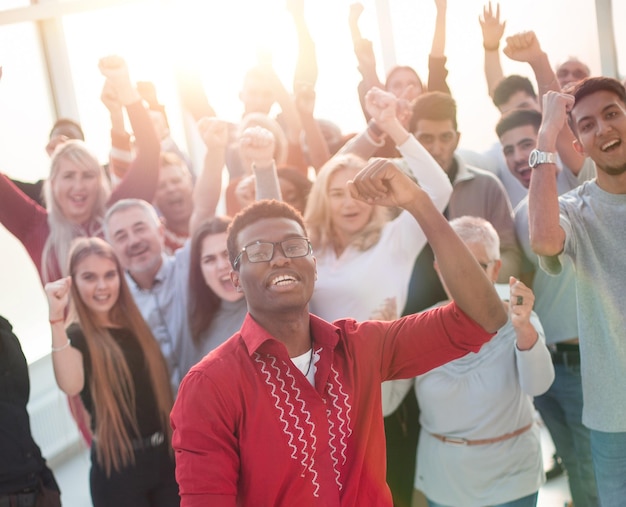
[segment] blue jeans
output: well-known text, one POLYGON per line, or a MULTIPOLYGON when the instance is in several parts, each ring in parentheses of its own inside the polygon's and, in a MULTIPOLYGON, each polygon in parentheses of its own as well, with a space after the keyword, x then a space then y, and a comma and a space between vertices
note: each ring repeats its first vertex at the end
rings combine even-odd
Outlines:
POLYGON ((626 497, 626 432, 609 433, 591 430, 591 443, 593 462, 596 475, 600 503, 601 507, 623 507, 626 497))
POLYGON ((583 404, 580 366, 572 365, 554 364, 555 379, 549 390, 544 394, 535 398, 534 403, 551 435, 557 453, 561 458, 564 466, 568 472, 569 486, 574 505, 594 507, 599 506, 598 497, 591 453, 590 432, 582 423, 582 414, 583 404))
MULTIPOLYGON (((536 507, 537 502, 538 492, 533 493, 533 494, 511 501, 495 505, 488 507, 536 507)), ((450 507, 452 506, 446 506, 433 502, 428 498, 428 507, 450 507)))

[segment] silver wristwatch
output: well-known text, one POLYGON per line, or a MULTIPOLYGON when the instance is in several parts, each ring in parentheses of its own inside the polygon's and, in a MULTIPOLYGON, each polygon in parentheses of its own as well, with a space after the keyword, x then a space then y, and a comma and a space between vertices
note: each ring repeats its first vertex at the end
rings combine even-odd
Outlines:
POLYGON ((534 169, 541 164, 556 163, 557 159, 557 154, 552 152, 546 152, 535 149, 530 152, 529 158, 529 166, 534 169))

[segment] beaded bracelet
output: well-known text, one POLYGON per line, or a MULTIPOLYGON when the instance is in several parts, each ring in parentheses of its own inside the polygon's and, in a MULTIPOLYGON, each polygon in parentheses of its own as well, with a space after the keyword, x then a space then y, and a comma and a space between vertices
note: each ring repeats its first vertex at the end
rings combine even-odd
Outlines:
POLYGON ((71 340, 68 338, 66 343, 60 347, 56 347, 52 346, 51 348, 51 352, 59 352, 67 348, 71 345, 71 340))

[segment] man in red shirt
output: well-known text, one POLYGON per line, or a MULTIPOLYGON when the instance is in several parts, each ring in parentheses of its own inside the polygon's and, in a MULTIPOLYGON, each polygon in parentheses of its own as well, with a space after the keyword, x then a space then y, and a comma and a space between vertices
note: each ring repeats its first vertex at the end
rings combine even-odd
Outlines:
POLYGON ((385 481, 385 441, 380 394, 381 381, 415 376, 481 347, 507 320, 506 312, 487 276, 422 189, 393 164, 385 159, 373 159, 350 184, 351 196, 367 202, 405 208, 418 220, 430 242, 454 301, 446 306, 390 322, 343 319, 330 324, 309 313, 308 306, 316 278, 316 264, 301 216, 291 206, 274 201, 257 201, 237 215, 229 228, 228 249, 232 266, 231 279, 236 288, 245 294, 249 313, 240 331, 195 366, 183 380, 171 417, 182 506, 392 506, 392 498, 385 481))

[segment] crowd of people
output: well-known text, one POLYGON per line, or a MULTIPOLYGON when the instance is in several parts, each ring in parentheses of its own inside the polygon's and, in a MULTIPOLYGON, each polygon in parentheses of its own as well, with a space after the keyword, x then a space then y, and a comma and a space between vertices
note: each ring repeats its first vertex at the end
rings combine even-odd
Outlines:
MULTIPOLYGON (((52 128, 46 149, 51 157, 49 177, 37 183, 12 180, 0 171, 0 223, 21 242, 37 270, 48 301, 53 375, 91 452, 90 492, 94 506, 257 506, 534 507, 545 479, 537 413, 550 432, 576 507, 619 507, 626 496, 626 398, 623 382, 626 366, 623 254, 626 206, 626 88, 617 79, 591 76, 589 68, 574 57, 554 68, 533 31, 505 36, 499 9, 487 4, 481 17, 487 89, 502 117, 493 127, 500 141, 485 153, 459 148, 456 100, 446 81, 446 0, 435 0, 437 13, 426 82, 410 66, 393 67, 382 82, 377 75, 372 43, 358 29, 363 6, 351 5, 348 23, 362 80, 357 89, 365 118, 363 131, 344 135, 334 123, 315 118, 316 52, 304 15, 304 0, 286 2, 298 34, 299 53, 291 92, 266 62, 249 70, 242 84, 243 117, 237 125, 218 118, 199 82, 185 82, 183 104, 206 148, 202 167, 196 169, 169 133, 167 116, 152 83, 133 83, 126 62, 121 56, 104 56, 97 65, 104 79, 101 100, 111 117, 111 152, 106 165, 95 159, 78 122, 62 117, 52 128), (502 73, 500 55, 528 64, 536 79, 502 73), (276 103, 281 114, 269 116, 276 103)), ((0 316, 0 506, 60 505, 62 493, 30 433, 26 404, 30 387, 24 357, 9 322, 0 316)))

